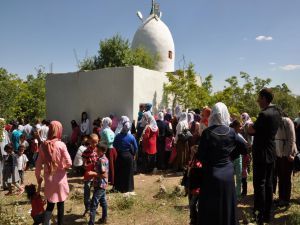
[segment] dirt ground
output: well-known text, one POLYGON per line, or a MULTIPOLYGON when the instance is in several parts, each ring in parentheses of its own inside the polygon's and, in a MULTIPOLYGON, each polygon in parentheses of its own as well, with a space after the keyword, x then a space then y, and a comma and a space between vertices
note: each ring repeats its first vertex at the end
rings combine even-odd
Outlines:
MULTIPOLYGON (((136 196, 128 197, 115 193, 107 193, 108 209, 108 222, 112 225, 189 225, 189 214, 187 197, 182 196, 184 191, 178 186, 182 177, 175 174, 164 174, 148 175, 140 174, 135 176, 135 188, 136 196)), ((0 225, 13 224, 32 224, 33 222, 30 216, 30 205, 26 198, 25 193, 21 196, 4 196, 4 192, 0 191, 0 225)), ((70 195, 65 205, 65 225, 87 224, 88 216, 84 217, 82 215, 84 210, 83 199, 83 181, 81 177, 73 177, 69 176, 70 195)), ((271 224, 278 225, 295 225, 288 222, 290 215, 294 213, 300 213, 300 191, 299 187, 300 181, 300 175, 294 176, 292 204, 288 209, 284 208, 277 209, 275 212, 275 217, 271 224)), ((238 210, 238 217, 241 224, 247 224, 251 214, 253 195, 252 183, 248 181, 249 195, 239 201, 238 210)), ((26 171, 26 183, 35 183, 34 171, 26 171)), ((99 209, 96 219, 101 218, 101 210, 99 209)), ((55 224, 55 213, 54 211, 53 224, 55 224)))

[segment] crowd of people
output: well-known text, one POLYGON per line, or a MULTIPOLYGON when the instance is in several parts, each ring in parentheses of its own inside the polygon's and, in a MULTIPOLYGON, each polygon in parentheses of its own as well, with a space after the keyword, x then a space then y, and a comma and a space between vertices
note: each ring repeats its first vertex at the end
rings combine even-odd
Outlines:
POLYGON ((259 92, 257 101, 261 110, 255 121, 245 112, 240 115, 230 115, 226 105, 220 102, 209 108, 190 110, 182 110, 178 105, 174 110, 170 109, 164 110, 154 115, 151 111, 151 104, 141 104, 137 122, 131 120, 126 116, 117 117, 113 115, 95 119, 92 124, 87 113, 83 111, 80 121, 71 120, 72 132, 69 139, 62 141, 63 128, 59 121, 37 120, 34 125, 22 120, 7 123, 1 118, 1 124, 5 124, 0 132, 0 186, 8 192, 4 195, 13 195, 13 185, 17 190, 16 194, 21 195, 25 190, 32 206, 31 215, 35 224, 49 224, 55 204, 57 204, 57 224, 63 224, 64 216, 64 204, 69 194, 67 171, 71 171, 79 176, 83 176, 84 208, 83 216, 89 215, 89 225, 94 224, 98 205, 102 207, 102 215, 99 221, 100 225, 107 223, 107 214, 106 190, 108 186, 112 186, 111 192, 125 193, 129 196, 134 194, 134 175, 138 173, 152 174, 158 171, 175 173, 183 176, 182 183, 188 195, 191 225, 231 225, 238 224, 236 212, 237 201, 247 195, 247 177, 250 172, 250 165, 253 165, 254 206, 253 215, 259 225, 272 220, 273 197, 278 183, 279 198, 276 206, 289 206, 291 196, 291 177, 293 169, 293 163, 300 146, 300 116, 294 121, 272 104, 273 96, 271 89, 265 88, 259 92), (35 169, 37 185, 27 183, 23 173, 28 169, 35 169), (46 201, 39 194, 43 190, 46 201))

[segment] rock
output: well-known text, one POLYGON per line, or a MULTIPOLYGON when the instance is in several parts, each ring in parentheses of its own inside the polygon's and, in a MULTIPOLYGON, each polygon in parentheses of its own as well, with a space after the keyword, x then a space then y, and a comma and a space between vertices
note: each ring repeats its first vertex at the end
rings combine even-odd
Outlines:
POLYGON ((160 193, 167 193, 167 190, 165 186, 164 185, 160 185, 159 192, 160 193))

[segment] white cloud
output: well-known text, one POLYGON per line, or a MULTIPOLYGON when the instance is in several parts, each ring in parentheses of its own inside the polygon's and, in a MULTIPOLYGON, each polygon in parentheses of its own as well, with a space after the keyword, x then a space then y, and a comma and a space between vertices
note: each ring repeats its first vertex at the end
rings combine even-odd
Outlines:
POLYGON ((258 41, 272 41, 273 39, 274 38, 270 36, 266 36, 260 35, 262 36, 257 36, 256 39, 258 41))
POLYGON ((276 65, 276 63, 274 62, 270 62, 269 65, 276 65))
POLYGON ((295 70, 300 69, 300 64, 289 64, 287 65, 279 67, 283 70, 290 71, 291 71, 295 70))

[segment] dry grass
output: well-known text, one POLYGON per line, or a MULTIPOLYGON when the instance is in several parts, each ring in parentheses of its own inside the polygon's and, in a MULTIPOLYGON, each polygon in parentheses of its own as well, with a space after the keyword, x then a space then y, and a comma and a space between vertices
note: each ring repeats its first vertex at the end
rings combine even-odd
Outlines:
MULTIPOLYGON (((187 205, 187 198, 182 195, 181 191, 177 187, 180 181, 181 177, 175 176, 164 176, 163 178, 159 175, 137 175, 135 178, 135 191, 137 195, 129 198, 117 193, 111 193, 107 195, 108 201, 108 206, 109 224, 114 225, 180 225, 187 225, 189 221, 187 205), (158 195, 161 184, 166 188, 166 192, 158 195)), ((20 225, 33 224, 29 213, 30 205, 26 199, 25 195, 19 197, 15 196, 4 197, 4 192, 0 192, 0 225, 7 225, 13 224, 20 225)), ((71 193, 65 205, 65 224, 70 225, 83 224, 87 224, 88 217, 81 217, 84 210, 83 201, 83 191, 81 178, 75 177, 69 179, 71 189, 71 193)), ((292 203, 288 209, 282 208, 276 210, 275 218, 271 224, 278 225, 293 225, 300 224, 300 174, 294 177, 292 203)), ((239 219, 242 225, 243 220, 249 219, 253 200, 253 192, 249 181, 249 194, 246 198, 242 199, 238 207, 239 219)), ((28 182, 35 182, 33 171, 27 171, 26 176, 28 182)), ((100 218, 101 210, 98 209, 99 213, 96 218, 100 218)))

